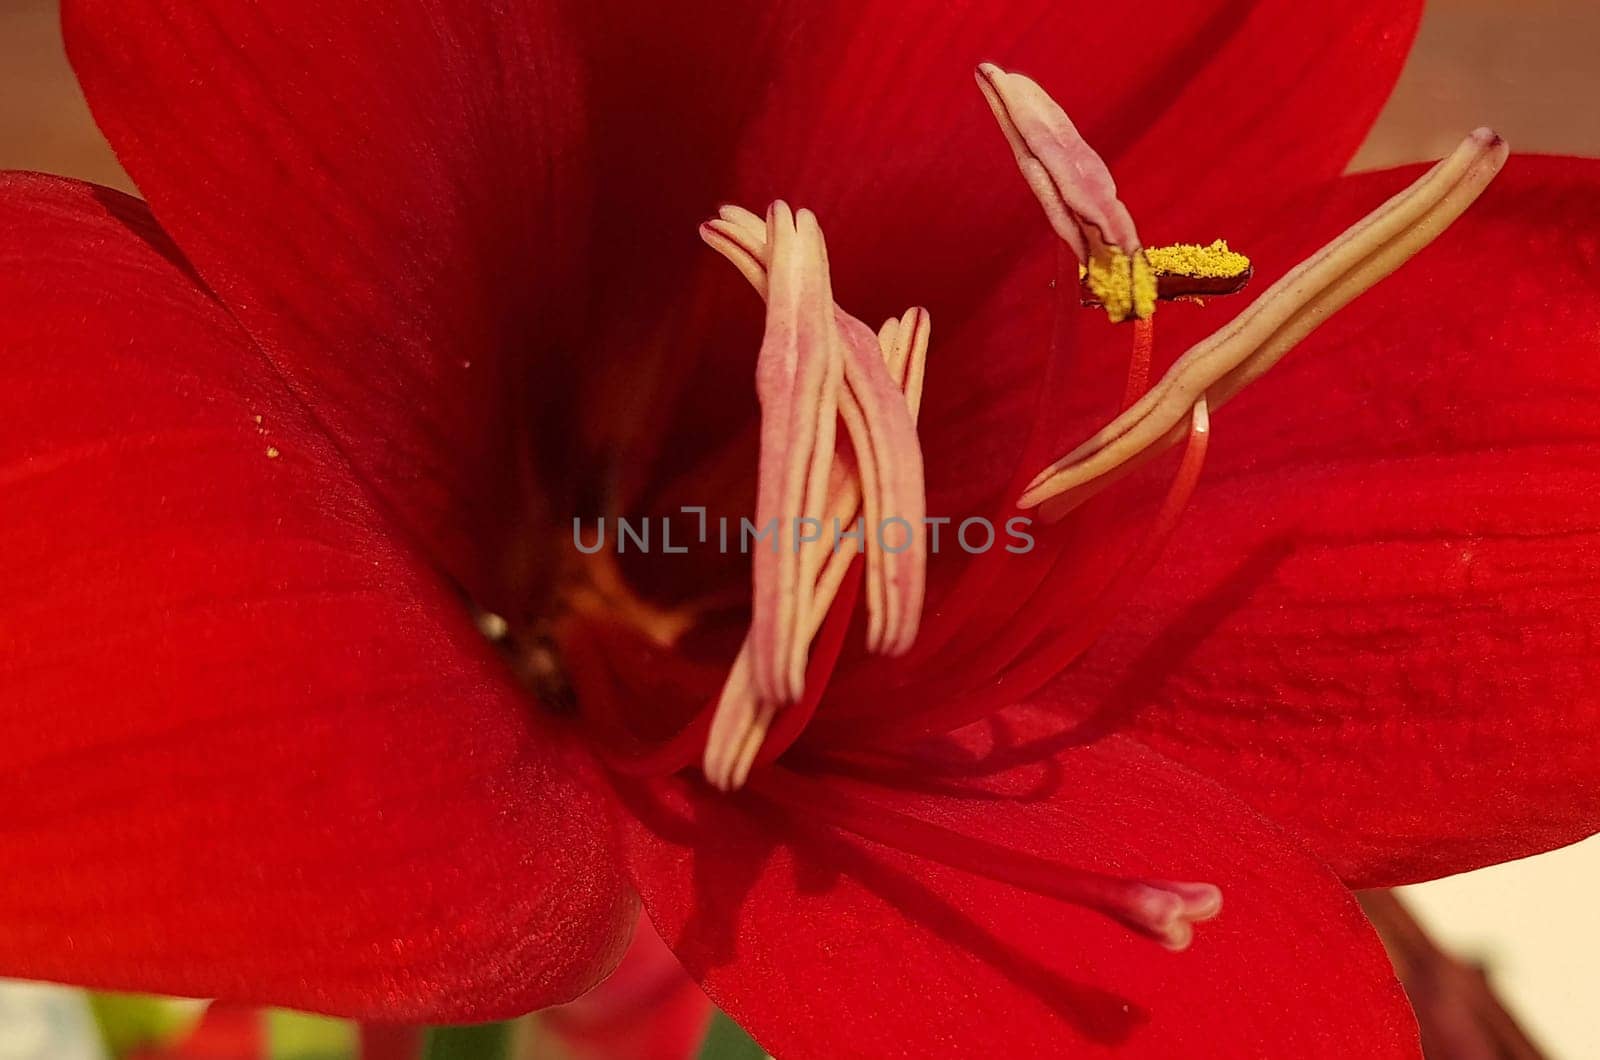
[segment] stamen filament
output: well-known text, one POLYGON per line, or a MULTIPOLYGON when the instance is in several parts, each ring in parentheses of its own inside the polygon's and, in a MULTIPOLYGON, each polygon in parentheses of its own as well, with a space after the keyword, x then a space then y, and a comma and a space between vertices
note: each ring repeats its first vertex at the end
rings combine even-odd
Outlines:
POLYGON ((730 698, 727 687, 737 680, 732 674, 711 714, 710 724, 716 726, 727 714, 728 720, 715 732, 702 727, 704 750, 702 754, 703 773, 713 786, 728 792, 743 787, 754 765, 773 761, 792 746, 813 717, 841 651, 858 596, 862 564, 851 563, 834 602, 817 631, 809 663, 804 697, 797 703, 781 711, 762 709, 747 692, 742 698, 730 698))
POLYGON ((1153 317, 1134 320, 1134 336, 1123 402, 1124 408, 1130 406, 1148 390, 1153 347, 1153 317))
POLYGON ((1128 555, 1099 596, 1083 609, 1080 617, 1033 647, 994 684, 999 695, 1021 699, 1088 649, 1132 596, 1175 532, 1199 482, 1208 452, 1211 430, 1208 397, 1203 394, 1190 411, 1186 448, 1166 495, 1139 548, 1128 555))
POLYGON ((562 640, 562 659, 568 671, 578 678, 583 691, 581 702, 583 717, 596 735, 592 745, 608 768, 622 775, 640 777, 666 776, 688 767, 697 759, 706 740, 712 718, 710 710, 701 711, 677 734, 656 745, 642 748, 630 737, 622 704, 636 698, 629 689, 624 688, 609 664, 605 648, 590 641, 600 632, 580 625, 562 640))

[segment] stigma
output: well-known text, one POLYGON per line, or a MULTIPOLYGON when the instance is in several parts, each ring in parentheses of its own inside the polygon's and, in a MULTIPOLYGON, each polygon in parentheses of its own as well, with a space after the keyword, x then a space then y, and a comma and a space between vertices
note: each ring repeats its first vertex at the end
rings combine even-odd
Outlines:
MULTIPOLYGON (((1034 476, 1016 501, 1020 509, 1037 509, 1045 522, 1059 518, 1100 490, 1190 434, 1201 402, 1212 413, 1265 372, 1330 316, 1402 265, 1445 230, 1480 195, 1503 165, 1509 151, 1500 136, 1484 127, 1469 134, 1448 157, 1289 272, 1217 332, 1188 349, 1160 379, 1103 428, 1034 476)), ((1083 140, 1060 106, 1030 79, 984 63, 977 77, 1023 174, 1053 228, 1078 257, 1085 302, 1102 306, 1111 322, 1138 321, 1135 347, 1148 357, 1151 319, 1158 299, 1189 298, 1235 293, 1250 279, 1251 262, 1222 241, 1145 249, 1104 161, 1083 140)))
POLYGON ((702 239, 738 269, 767 303, 766 323, 755 376, 761 410, 754 556, 751 624, 714 709, 702 767, 710 783, 727 791, 745 783, 776 715, 822 690, 805 688, 809 650, 840 591, 856 556, 865 554, 867 648, 876 653, 897 657, 912 647, 921 620, 927 552, 923 466, 916 428, 929 335, 928 312, 914 308, 875 331, 834 303, 824 236, 813 213, 777 201, 763 219, 739 207, 727 206, 701 227, 702 239))

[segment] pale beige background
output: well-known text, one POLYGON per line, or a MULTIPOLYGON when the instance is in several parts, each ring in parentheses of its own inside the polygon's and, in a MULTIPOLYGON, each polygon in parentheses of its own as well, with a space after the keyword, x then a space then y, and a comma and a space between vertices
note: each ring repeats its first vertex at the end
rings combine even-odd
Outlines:
POLYGON ((1501 133, 1515 151, 1600 156, 1600 0, 1429 0, 1419 37, 1395 93, 1353 167, 1370 168, 1443 156, 1470 129, 1487 123, 1501 133))
MULTIPOLYGON (((1506 136, 1515 150, 1600 156, 1600 0, 1432 0, 1414 51, 1397 92, 1355 162, 1356 169, 1441 157, 1472 127, 1488 123, 1506 136)), ((0 168, 29 168, 65 173, 132 189, 92 123, 66 63, 56 22, 56 0, 0 0, 0 168)))
POLYGON ((57 0, 0 0, 0 168, 33 169, 81 177, 128 190, 133 190, 93 124, 65 57, 56 18, 57 0))
MULTIPOLYGON (((1447 152, 1464 132, 1482 123, 1495 126, 1517 151, 1600 155, 1600 0, 1433 0, 1397 93, 1354 164, 1360 169, 1437 157, 1447 152)), ((1528 1027, 1555 1057, 1577 1060, 1600 1057, 1600 866, 1599 838, 1560 852, 1406 890, 1425 921, 1442 939, 1491 962, 1497 983, 1528 1027)), ((55 0, 0 0, 0 168, 29 168, 70 174, 126 188, 130 187, 91 122, 64 58, 55 21, 55 0)))

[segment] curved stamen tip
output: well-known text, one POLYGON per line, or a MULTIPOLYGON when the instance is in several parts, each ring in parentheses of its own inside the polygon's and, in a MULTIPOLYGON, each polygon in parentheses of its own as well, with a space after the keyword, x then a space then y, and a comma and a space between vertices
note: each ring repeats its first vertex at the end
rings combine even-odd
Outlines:
POLYGON ((1184 950, 1191 944, 1194 934, 1193 925, 1216 917, 1223 907, 1221 890, 1212 884, 1174 881, 1140 881, 1140 892, 1129 904, 1126 915, 1130 925, 1148 935, 1164 947, 1175 952, 1184 950))
POLYGON ((1036 81, 986 62, 977 67, 977 81, 1025 179, 1058 236, 1069 245, 1086 271, 1085 284, 1113 322, 1147 318, 1154 311, 1157 283, 1128 209, 1118 197, 1115 181, 1103 160, 1086 142, 1061 106, 1036 81))

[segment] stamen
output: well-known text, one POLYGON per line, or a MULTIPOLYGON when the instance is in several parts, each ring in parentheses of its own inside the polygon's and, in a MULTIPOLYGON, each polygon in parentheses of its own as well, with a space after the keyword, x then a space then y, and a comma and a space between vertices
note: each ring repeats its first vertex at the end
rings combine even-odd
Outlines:
MULTIPOLYGON (((762 742, 777 714, 750 705, 730 703, 725 709, 730 717, 727 727, 714 733, 715 753, 708 745, 705 772, 710 783, 726 791, 741 788, 760 751, 760 761, 772 761, 796 740, 820 701, 820 690, 809 690, 801 702, 783 712, 784 721, 770 742, 762 742), (736 744, 743 750, 732 758, 724 748, 736 744), (754 743, 746 743, 747 735, 754 735, 754 743)), ((897 320, 888 320, 879 331, 878 341, 886 367, 903 389, 913 421, 919 413, 931 323, 927 310, 914 307, 897 320)), ((841 548, 831 555, 818 583, 817 608, 812 617, 812 637, 819 637, 824 618, 834 619, 837 607, 831 607, 854 566, 855 555, 841 548)), ((853 522, 859 510, 860 496, 857 479, 846 476, 833 509, 841 525, 853 522)), ((880 579, 873 582, 878 603, 869 605, 869 615, 881 606, 886 592, 880 579)), ((919 588, 911 614, 919 614, 921 599, 919 588)), ((878 570, 872 560, 874 552, 868 551, 869 569, 878 570)), ((873 496, 873 488, 867 485, 867 497, 873 496)), ((872 526, 875 520, 869 514, 866 522, 872 526)), ((847 594, 854 599, 854 588, 847 594)))
MULTIPOLYGON (((854 557, 848 549, 832 547, 834 531, 854 526, 863 507, 868 575, 868 649, 895 656, 908 650, 916 635, 923 603, 926 559, 923 473, 914 420, 920 401, 929 330, 926 310, 914 309, 883 327, 883 339, 832 303, 830 291, 827 302, 842 368, 835 389, 835 408, 852 442, 851 450, 836 452, 826 484, 820 537, 791 569, 805 590, 781 598, 794 625, 782 627, 794 651, 785 657, 798 667, 794 696, 775 697, 761 683, 759 625, 754 621, 717 704, 704 759, 705 773, 714 785, 726 788, 741 785, 778 710, 803 698, 806 652, 834 601, 854 557), (904 529, 904 540, 887 540, 886 526, 904 529)), ((705 241, 735 265, 769 304, 769 335, 779 306, 776 296, 778 242, 753 213, 727 206, 700 230, 705 241)), ((768 426, 772 419, 764 397, 762 491, 768 487, 768 426)), ((756 599, 759 606, 764 588, 759 548, 756 569, 756 599)), ((758 524, 765 526, 768 519, 758 500, 758 524)))
POLYGON ((762 739, 771 720, 772 709, 759 700, 752 685, 750 639, 747 635, 723 685, 706 740, 702 766, 704 774, 713 785, 728 791, 747 742, 762 739))
POLYGON ((990 62, 979 66, 976 78, 1015 156, 1021 172, 1044 209, 1053 229, 1073 250, 1084 269, 1084 282, 1113 322, 1148 317, 1155 311, 1156 279, 1127 208, 1117 196, 1116 185, 1104 162, 1083 139, 1062 108, 1035 82, 1025 76, 1007 72, 990 62))
POLYGON ((926 357, 930 335, 931 319, 926 309, 918 307, 907 310, 899 319, 892 318, 883 325, 878 334, 879 344, 891 377, 895 379, 904 395, 913 424, 919 419, 925 373, 926 357))
MULTIPOLYGON (((926 559, 923 520, 925 505, 920 447, 916 439, 915 419, 920 407, 930 319, 925 309, 910 309, 897 324, 894 348, 877 339, 864 324, 835 306, 835 318, 845 347, 845 391, 840 395, 839 410, 852 443, 859 473, 833 485, 825 530, 854 525, 863 490, 867 531, 864 548, 869 566, 868 649, 888 655, 902 655, 914 640, 920 620, 926 559), (882 540, 885 521, 908 531, 903 542, 882 540)), ((765 235, 752 213, 732 206, 722 208, 718 218, 702 226, 703 239, 734 263, 764 298, 767 290, 765 235)), ((849 551, 835 551, 823 573, 821 585, 836 587, 849 563, 849 551)), ((815 621, 827 610, 826 593, 819 590, 815 621)))
POLYGON ((838 784, 824 784, 789 770, 752 786, 761 795, 809 819, 822 819, 868 840, 969 873, 1099 912, 1177 952, 1187 948, 1193 940, 1193 924, 1215 918, 1222 908, 1221 890, 1208 883, 1119 878, 1076 869, 1043 857, 966 834, 894 810, 855 795, 838 784))
POLYGON ((1188 350, 1150 391, 1102 430, 1035 477, 1017 503, 1023 509, 1051 503, 1050 517, 1060 517, 1121 474, 1183 437, 1188 412, 1203 394, 1214 410, 1263 373, 1332 314, 1392 272, 1440 234, 1475 200, 1503 165, 1508 151, 1503 140, 1486 128, 1472 133, 1451 155, 1281 279, 1222 330, 1188 350))
POLYGON ((834 321, 825 245, 814 216, 804 209, 795 215, 784 202, 776 202, 768 213, 767 236, 771 248, 767 324, 755 376, 762 412, 756 513, 758 528, 772 528, 771 548, 758 542, 754 550, 754 590, 751 644, 752 681, 760 700, 775 704, 791 703, 801 695, 806 647, 798 635, 799 624, 811 609, 815 581, 804 576, 810 552, 799 539, 800 519, 820 519, 834 456, 838 400, 844 353, 834 321))
POLYGON ((607 630, 580 622, 571 625, 562 640, 562 661, 584 692, 581 700, 582 716, 596 734, 592 744, 606 766, 625 776, 652 777, 671 775, 692 764, 701 753, 711 721, 710 710, 698 712, 680 732, 657 745, 642 747, 634 740, 627 723, 625 704, 638 699, 634 690, 622 684, 602 642, 607 630))
POLYGON ((741 789, 756 764, 773 762, 793 745, 813 718, 844 643, 860 587, 861 564, 848 566, 845 582, 815 637, 807 677, 807 691, 801 701, 781 711, 767 710, 751 702, 730 705, 729 712, 735 719, 746 718, 742 728, 735 725, 718 734, 707 734, 703 771, 709 783, 723 791, 741 789))
MULTIPOLYGON (((920 529, 925 514, 919 449, 904 451, 915 459, 896 459, 896 449, 906 446, 906 439, 885 438, 868 423, 890 407, 906 410, 906 397, 884 368, 885 352, 873 332, 854 318, 841 314, 838 322, 847 347, 847 389, 839 409, 853 443, 857 474, 840 482, 832 503, 830 527, 854 524, 858 511, 864 508, 868 578, 868 650, 897 657, 910 647, 920 620, 923 588, 920 573, 927 562, 920 529), (906 531, 906 540, 898 547, 887 542, 890 521, 906 531)), ((852 559, 848 550, 837 550, 830 559, 824 578, 835 585, 852 559)), ((908 416, 902 421, 913 428, 910 445, 915 446, 914 423, 908 416)))
POLYGON ((1134 326, 1134 337, 1123 401, 1123 408, 1130 406, 1148 389, 1153 346, 1153 318, 1136 320, 1134 326))
MULTIPOLYGON (((907 664, 908 671, 925 671, 930 661, 945 656, 952 644, 971 637, 970 617, 991 597, 991 591, 1014 558, 1000 549, 990 549, 970 559, 962 568, 954 585, 945 593, 939 607, 930 613, 907 664)), ((1049 452, 1051 432, 1045 412, 1049 395, 1064 376, 1069 353, 1067 317, 1078 301, 1072 278, 1079 265, 1065 241, 1057 244, 1050 330, 1042 381, 1033 400, 1028 421, 1032 424, 1017 469, 1003 494, 1013 496, 1027 484, 1028 470, 1049 452)), ((843 694, 849 699, 886 695, 888 674, 856 671, 844 679, 849 687, 843 694)), ((999 526, 1012 514, 1008 499, 991 511, 991 519, 999 526)))

